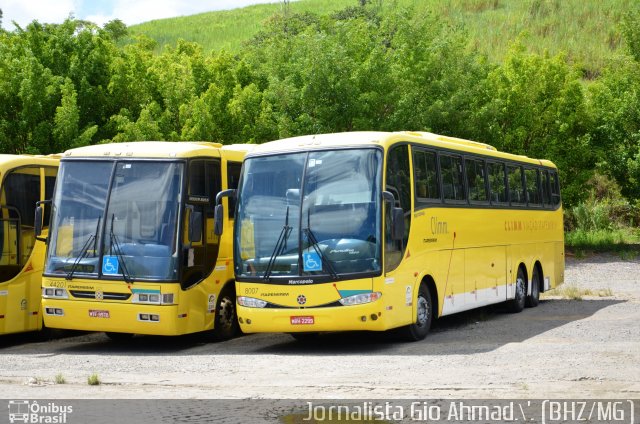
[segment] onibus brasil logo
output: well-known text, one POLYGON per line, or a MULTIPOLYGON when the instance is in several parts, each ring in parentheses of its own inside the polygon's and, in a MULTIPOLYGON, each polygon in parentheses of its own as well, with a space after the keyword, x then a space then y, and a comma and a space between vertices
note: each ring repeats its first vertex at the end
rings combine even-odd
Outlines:
POLYGON ((74 411, 72 405, 60 405, 53 402, 48 402, 45 404, 40 404, 36 401, 20 400, 12 400, 8 402, 9 418, 10 423, 27 423, 50 424, 65 424, 69 415, 74 411))

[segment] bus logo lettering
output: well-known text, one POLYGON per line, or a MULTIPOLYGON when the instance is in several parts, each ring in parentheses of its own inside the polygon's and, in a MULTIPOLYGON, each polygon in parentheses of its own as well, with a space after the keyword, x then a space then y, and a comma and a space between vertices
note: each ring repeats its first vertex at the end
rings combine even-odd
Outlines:
POLYGON ((431 220, 431 233, 435 235, 438 234, 448 234, 448 226, 446 221, 438 221, 437 217, 432 217, 431 220))

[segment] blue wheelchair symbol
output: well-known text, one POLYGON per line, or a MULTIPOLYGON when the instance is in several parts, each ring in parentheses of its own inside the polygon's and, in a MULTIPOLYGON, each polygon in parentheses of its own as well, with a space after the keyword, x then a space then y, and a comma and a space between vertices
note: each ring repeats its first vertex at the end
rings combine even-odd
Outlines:
POLYGON ((117 257, 115 256, 104 256, 103 258, 102 269, 103 274, 111 275, 118 274, 119 262, 117 257))
POLYGON ((320 256, 315 252, 311 252, 309 253, 303 253, 303 257, 304 269, 305 272, 316 271, 322 271, 322 262, 320 256))

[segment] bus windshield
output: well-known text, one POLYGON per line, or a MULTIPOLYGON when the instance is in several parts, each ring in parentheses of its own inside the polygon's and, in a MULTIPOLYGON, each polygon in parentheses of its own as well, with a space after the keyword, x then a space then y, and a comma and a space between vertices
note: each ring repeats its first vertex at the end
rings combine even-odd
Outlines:
POLYGON ((344 274, 375 273, 381 271, 381 152, 375 149, 317 151, 246 159, 238 201, 238 213, 236 217, 235 245, 236 272, 238 276, 267 280, 273 277, 295 277, 324 276, 335 279, 344 274))
POLYGON ((176 280, 178 259, 178 228, 182 187, 183 163, 123 160, 119 161, 62 161, 55 195, 47 260, 45 272, 54 275, 64 274, 68 279, 77 273, 84 276, 120 278, 130 282, 137 279, 166 280, 176 280))

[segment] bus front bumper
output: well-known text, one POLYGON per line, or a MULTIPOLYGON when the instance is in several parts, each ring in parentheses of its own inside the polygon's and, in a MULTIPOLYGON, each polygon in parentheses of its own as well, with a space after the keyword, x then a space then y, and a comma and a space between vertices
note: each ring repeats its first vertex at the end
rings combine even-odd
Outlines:
POLYGON ((383 331, 389 328, 385 321, 384 304, 380 302, 373 302, 368 304, 348 306, 296 309, 298 308, 253 308, 237 305, 238 315, 241 330, 245 333, 272 332, 283 332, 287 333, 302 332, 351 331, 383 331))
POLYGON ((42 308, 45 326, 50 328, 102 332, 113 332, 152 335, 176 335, 185 334, 187 329, 187 314, 179 315, 178 305, 152 305, 63 300, 55 299, 43 299, 42 308))

